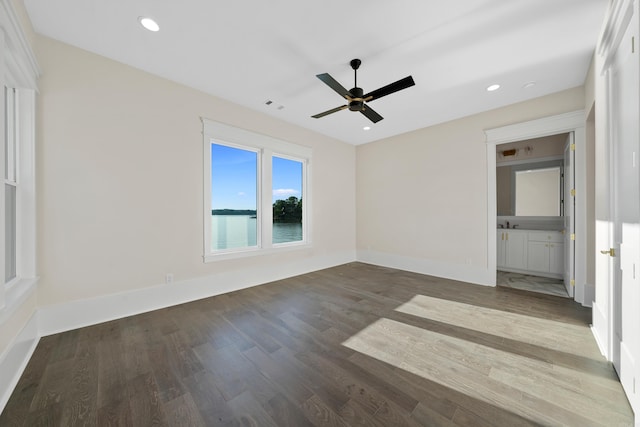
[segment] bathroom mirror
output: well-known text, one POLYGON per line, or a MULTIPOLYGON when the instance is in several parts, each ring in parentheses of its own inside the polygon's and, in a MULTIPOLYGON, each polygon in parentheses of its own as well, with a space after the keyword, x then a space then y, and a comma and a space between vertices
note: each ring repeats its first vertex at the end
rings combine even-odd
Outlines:
POLYGON ((563 216, 562 209, 562 160, 507 166, 498 166, 497 171, 497 210, 498 216, 563 216))

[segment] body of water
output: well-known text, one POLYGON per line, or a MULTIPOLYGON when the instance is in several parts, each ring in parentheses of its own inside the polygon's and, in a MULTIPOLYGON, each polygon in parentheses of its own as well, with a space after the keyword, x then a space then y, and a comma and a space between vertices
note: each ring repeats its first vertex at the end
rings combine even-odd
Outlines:
MULTIPOLYGON (((257 245, 257 218, 243 215, 211 215, 211 221, 212 243, 212 250, 217 250, 249 247, 257 245)), ((302 223, 273 223, 273 244, 302 241, 302 223)))

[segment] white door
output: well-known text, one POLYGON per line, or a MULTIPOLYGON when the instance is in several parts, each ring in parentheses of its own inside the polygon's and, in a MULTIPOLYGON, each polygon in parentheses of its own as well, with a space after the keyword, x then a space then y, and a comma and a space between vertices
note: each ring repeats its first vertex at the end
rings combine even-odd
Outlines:
POLYGON ((575 231, 575 217, 574 176, 574 160, 575 156, 574 145, 574 135, 572 131, 568 136, 565 144, 564 159, 564 183, 563 193, 564 221, 564 234, 565 238, 564 245, 564 284, 569 296, 574 297, 575 260, 574 256, 575 252, 575 241, 573 238, 575 231))
POLYGON ((612 225, 609 248, 599 248, 604 256, 609 257, 613 283, 613 355, 613 362, 629 400, 638 411, 638 395, 636 391, 640 386, 636 385, 638 374, 637 360, 640 354, 640 271, 636 272, 640 265, 640 177, 638 165, 640 146, 639 120, 640 116, 640 70, 636 42, 632 39, 638 40, 638 25, 637 18, 631 21, 619 46, 616 51, 611 67, 609 80, 611 93, 610 99, 611 137, 612 141, 610 207, 612 225))

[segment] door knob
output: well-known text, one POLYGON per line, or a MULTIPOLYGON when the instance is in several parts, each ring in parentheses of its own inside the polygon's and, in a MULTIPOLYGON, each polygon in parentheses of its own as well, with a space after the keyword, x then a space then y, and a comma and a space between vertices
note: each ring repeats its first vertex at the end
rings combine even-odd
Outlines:
POLYGON ((608 255, 612 257, 615 257, 615 249, 613 248, 611 248, 607 250, 601 250, 600 252, 601 254, 608 255))

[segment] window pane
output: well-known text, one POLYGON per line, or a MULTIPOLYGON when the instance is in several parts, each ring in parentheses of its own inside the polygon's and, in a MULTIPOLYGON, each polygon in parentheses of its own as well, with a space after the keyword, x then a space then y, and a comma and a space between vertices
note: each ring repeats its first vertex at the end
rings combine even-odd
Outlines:
POLYGON ((5 284, 16 277, 16 187, 5 183, 5 207, 6 211, 5 216, 5 284))
POLYGON ((211 144, 211 207, 212 211, 211 222, 211 251, 257 246, 257 194, 258 152, 249 151, 217 144, 211 144))
POLYGON ((5 155, 5 179, 14 182, 16 181, 15 167, 16 161, 15 119, 15 90, 11 88, 4 87, 5 111, 5 115, 4 119, 5 125, 4 145, 5 155))
POLYGON ((299 161, 282 158, 274 156, 272 160, 273 208, 273 223, 272 244, 303 241, 302 210, 303 164, 299 161))

